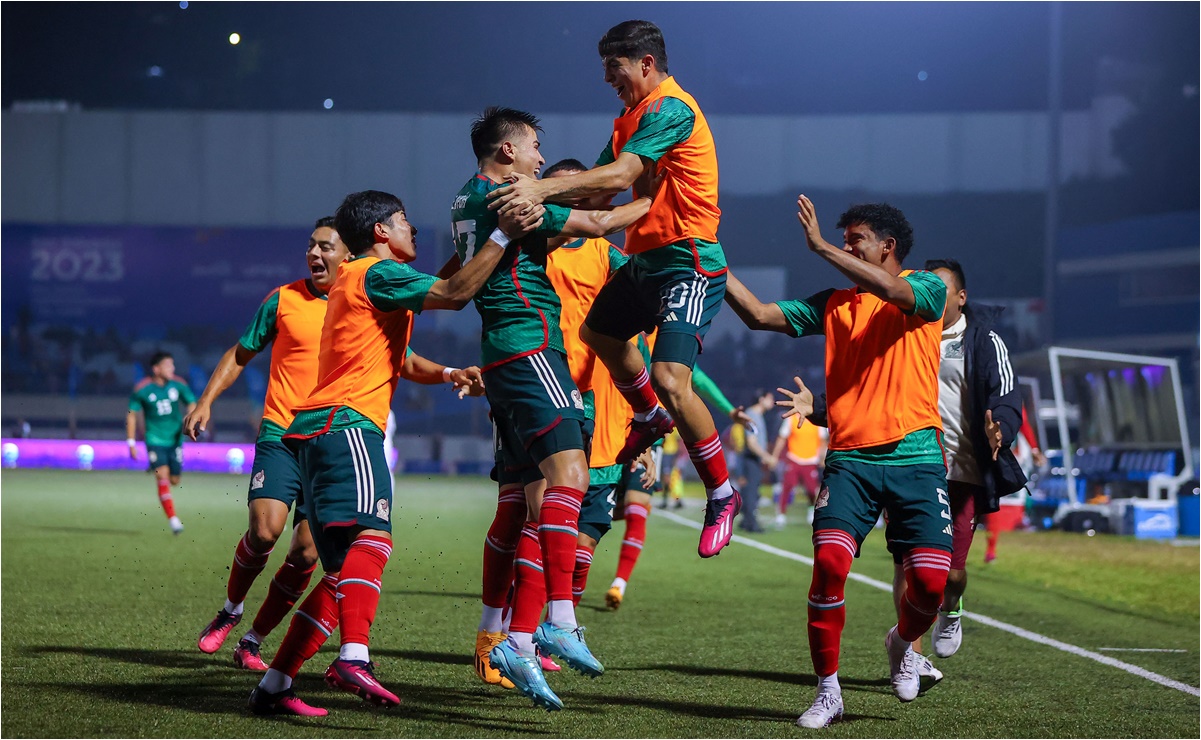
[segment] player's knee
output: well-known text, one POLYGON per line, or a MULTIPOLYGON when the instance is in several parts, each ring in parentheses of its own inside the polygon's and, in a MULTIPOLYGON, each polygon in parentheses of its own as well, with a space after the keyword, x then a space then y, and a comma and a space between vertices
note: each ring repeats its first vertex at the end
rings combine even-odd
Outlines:
POLYGON ((907 574, 907 586, 910 600, 919 605, 927 605, 941 603, 947 583, 948 576, 947 571, 936 568, 926 568, 911 568, 907 574))
POLYGON ((845 548, 837 545, 819 545, 815 548, 812 587, 812 591, 825 593, 832 589, 842 589, 847 579, 853 558, 845 548))
POLYGON ((292 564, 293 566, 302 570, 308 570, 316 566, 319 559, 318 552, 314 543, 310 540, 306 542, 301 542, 294 538, 292 545, 287 556, 286 561, 292 564))
POLYGON ((170 475, 168 479, 172 486, 178 486, 181 480, 181 475, 170 475))
POLYGON ((651 384, 656 393, 661 399, 665 397, 672 400, 678 400, 691 393, 691 370, 685 366, 675 363, 654 363, 651 369, 651 384))
POLYGON ((253 521, 248 531, 248 535, 249 543, 254 550, 258 552, 262 552, 273 548, 281 533, 274 528, 273 524, 269 519, 261 518, 253 521))

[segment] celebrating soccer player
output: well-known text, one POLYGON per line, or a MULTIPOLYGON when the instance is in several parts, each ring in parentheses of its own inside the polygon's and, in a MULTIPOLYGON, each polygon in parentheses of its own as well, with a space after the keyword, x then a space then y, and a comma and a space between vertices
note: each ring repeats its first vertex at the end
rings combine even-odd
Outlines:
POLYGON ((920 689, 916 654, 910 645, 933 624, 940 606, 951 560, 951 526, 938 406, 939 343, 947 288, 936 274, 901 267, 913 243, 912 229, 900 210, 886 204, 856 205, 842 215, 837 226, 845 231, 842 250, 823 240, 813 204, 803 195, 798 198, 798 214, 810 249, 849 278, 855 287, 822 291, 806 299, 763 304, 731 274, 726 299, 749 328, 776 331, 796 336, 825 335, 830 442, 822 485, 815 505, 813 574, 808 603, 810 653, 820 683, 814 703, 798 720, 800 727, 822 728, 843 715, 843 701, 837 675, 841 634, 845 623, 844 586, 853 560, 883 509, 888 515, 888 549, 902 556, 908 589, 896 624, 885 637, 894 694, 903 701, 913 701, 920 689))
POLYGON ((136 432, 138 411, 144 414, 145 440, 149 469, 154 472, 158 491, 159 500, 173 533, 177 535, 183 531, 183 526, 175 510, 170 486, 179 485, 182 466, 182 419, 185 413, 190 413, 196 404, 196 398, 185 382, 174 374, 175 367, 173 357, 167 352, 158 352, 150 359, 151 374, 136 385, 129 398, 129 411, 126 418, 127 439, 130 457, 137 461, 136 432), (181 412, 181 402, 186 405, 186 412, 181 412))

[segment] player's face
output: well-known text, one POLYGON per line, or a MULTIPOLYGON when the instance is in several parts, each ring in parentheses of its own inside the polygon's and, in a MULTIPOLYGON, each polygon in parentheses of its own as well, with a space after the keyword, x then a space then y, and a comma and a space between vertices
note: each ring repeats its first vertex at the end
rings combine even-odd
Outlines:
POLYGON ((933 271, 943 281, 947 288, 947 299, 943 319, 944 327, 949 327, 958 321, 962 313, 962 308, 966 301, 966 291, 957 287, 954 273, 944 268, 940 268, 933 271))
POLYGON ((519 136, 512 140, 513 150, 512 154, 514 171, 531 177, 537 177, 545 160, 540 152, 540 144, 536 130, 531 127, 526 127, 524 134, 519 136))
POLYGON ((406 215, 403 211, 398 211, 391 216, 387 224, 379 224, 377 228, 381 226, 385 229, 389 250, 398 261, 404 263, 410 262, 416 258, 416 249, 415 238, 418 230, 408 222, 406 215))
POLYGON ((332 284, 336 275, 337 266, 348 257, 348 250, 334 229, 327 227, 319 227, 313 231, 310 237, 306 256, 313 283, 321 290, 327 290, 332 284))
POLYGON ((162 360, 152 368, 152 372, 156 379, 168 380, 174 376, 175 372, 175 367, 174 360, 168 357, 162 360))
POLYGON ((624 57, 611 56, 603 59, 605 82, 614 88, 618 96, 627 107, 634 107, 649 91, 641 91, 641 84, 645 77, 641 60, 624 57))
POLYGON ((883 264, 886 254, 886 246, 892 243, 890 239, 880 239, 867 224, 853 224, 846 227, 844 231, 844 245, 843 250, 872 264, 879 265, 883 264))

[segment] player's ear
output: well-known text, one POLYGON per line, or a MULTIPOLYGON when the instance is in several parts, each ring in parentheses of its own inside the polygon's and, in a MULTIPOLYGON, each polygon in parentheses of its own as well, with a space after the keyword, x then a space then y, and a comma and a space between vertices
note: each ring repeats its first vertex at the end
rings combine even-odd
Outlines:
POLYGON ((500 146, 500 151, 504 156, 510 160, 514 160, 515 146, 511 141, 503 141, 500 146))
POLYGON ((384 242, 388 241, 388 229, 387 225, 381 222, 375 222, 373 229, 374 242, 384 242))
POLYGON ((645 54, 641 61, 641 67, 644 74, 649 72, 652 68, 656 68, 657 64, 654 56, 650 54, 645 54))

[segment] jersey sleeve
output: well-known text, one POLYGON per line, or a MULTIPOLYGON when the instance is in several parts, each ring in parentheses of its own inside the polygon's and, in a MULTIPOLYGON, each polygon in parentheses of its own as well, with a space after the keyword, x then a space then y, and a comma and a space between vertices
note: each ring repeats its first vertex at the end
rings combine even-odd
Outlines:
POLYGON ((828 289, 801 300, 781 301, 777 302, 784 315, 793 336, 798 337, 824 334, 824 319, 826 306, 835 289, 828 289))
POLYGON ((390 260, 383 260, 369 267, 365 276, 365 290, 367 298, 377 309, 387 312, 399 310, 409 310, 415 313, 420 313, 426 296, 437 279, 433 276, 420 272, 408 265, 390 260))
POLYGON ((544 204, 546 211, 543 217, 543 224, 536 229, 532 233, 546 237, 551 237, 558 236, 563 230, 571 213, 571 208, 549 203, 544 204))
POLYGON ((727 416, 736 408, 724 395, 713 380, 702 371, 698 366, 694 366, 692 376, 692 384, 695 391, 701 398, 711 403, 727 416))
POLYGON ((928 322, 938 321, 944 314, 946 302, 946 285, 934 272, 926 271, 915 271, 901 278, 909 283, 913 290, 915 298, 915 307, 912 313, 928 322))
POLYGON ((194 394, 186 383, 180 382, 180 395, 185 404, 194 404, 197 400, 194 394))
POLYGON ((660 102, 652 104, 647 112, 642 115, 638 127, 632 137, 623 147, 622 151, 636 154, 656 162, 671 148, 687 140, 692 134, 695 122, 695 113, 682 101, 675 98, 662 98, 660 102))
POLYGON ((605 147, 597 158, 595 166, 598 167, 609 164, 615 161, 615 156, 613 152, 613 140, 612 135, 605 147))
POLYGON ((782 419, 781 424, 777 432, 778 437, 786 439, 790 437, 793 429, 794 419, 790 417, 788 418, 782 419))
POLYGON ((629 260, 628 256, 613 245, 609 245, 608 249, 609 255, 609 274, 614 273, 623 267, 629 260))
POLYGON ((276 332, 276 323, 279 299, 279 290, 276 289, 264 299, 257 310, 251 322, 247 327, 240 339, 239 343, 244 349, 256 353, 262 352, 273 339, 276 332))
POLYGON ((452 208, 452 240, 461 265, 465 265, 474 257, 477 250, 482 247, 498 224, 498 214, 487 207, 486 191, 475 190, 460 195, 456 200, 456 207, 452 208))

